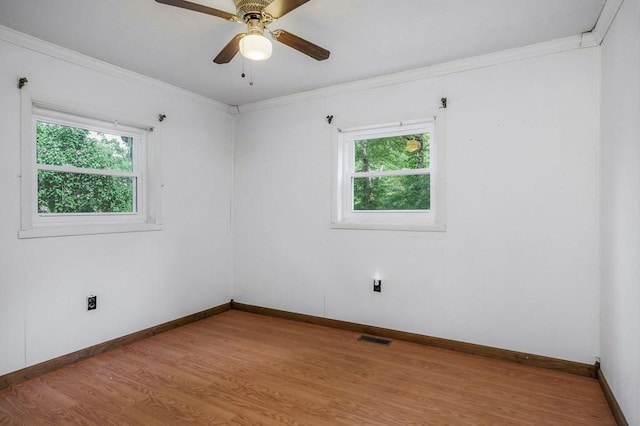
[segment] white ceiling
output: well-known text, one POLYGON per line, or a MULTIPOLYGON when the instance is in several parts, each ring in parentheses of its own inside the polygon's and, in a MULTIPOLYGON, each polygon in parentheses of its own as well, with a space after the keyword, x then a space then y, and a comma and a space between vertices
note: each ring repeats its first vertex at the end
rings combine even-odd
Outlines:
MULTIPOLYGON (((421 67, 579 34, 593 29, 606 0, 312 0, 270 25, 271 29, 284 29, 332 51, 329 60, 318 62, 282 44, 274 43, 273 56, 267 61, 244 64, 248 75, 252 63, 254 86, 249 86, 249 78, 241 79, 243 60, 239 54, 227 65, 216 65, 211 60, 235 34, 244 31, 244 26, 203 14, 157 3, 153 0, 0 0, 0 24, 115 65, 146 75, 231 105, 239 105, 251 102, 421 67)), ((219 9, 235 13, 233 0, 191 0, 219 9)))

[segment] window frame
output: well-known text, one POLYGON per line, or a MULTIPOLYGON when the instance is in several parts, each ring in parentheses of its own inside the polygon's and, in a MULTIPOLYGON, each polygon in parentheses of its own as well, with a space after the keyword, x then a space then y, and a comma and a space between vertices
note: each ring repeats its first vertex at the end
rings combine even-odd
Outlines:
POLYGON ((83 110, 65 107, 46 102, 33 100, 23 93, 22 106, 21 165, 21 225, 18 234, 18 238, 31 238, 160 230, 161 224, 159 217, 159 187, 157 183, 156 136, 153 127, 127 122, 122 122, 83 110), (85 169, 73 166, 51 166, 37 163, 37 142, 36 127, 37 121, 133 137, 133 172, 127 172, 104 170, 85 169), (122 176, 134 178, 134 212, 74 213, 38 213, 38 170, 51 170, 58 172, 122 176))
POLYGON ((333 206, 331 227, 337 229, 359 229, 421 231, 445 231, 444 212, 444 119, 443 114, 439 113, 423 119, 338 129, 334 130, 333 157, 333 206), (430 210, 385 210, 377 211, 353 209, 353 178, 359 177, 419 175, 430 174, 430 210), (413 134, 430 133, 430 159, 429 168, 404 170, 363 172, 355 172, 355 141, 359 140, 413 134))

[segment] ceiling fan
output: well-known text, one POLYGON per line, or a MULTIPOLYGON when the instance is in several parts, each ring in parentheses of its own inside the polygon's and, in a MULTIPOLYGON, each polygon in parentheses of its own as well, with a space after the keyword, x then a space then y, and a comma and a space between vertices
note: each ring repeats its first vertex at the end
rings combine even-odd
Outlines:
POLYGON ((271 42, 264 35, 265 31, 275 40, 295 49, 319 61, 327 59, 331 55, 329 51, 284 30, 270 30, 267 25, 282 17, 310 0, 234 0, 236 8, 236 14, 209 7, 204 5, 183 0, 156 0, 156 2, 208 14, 233 22, 244 23, 247 27, 247 31, 238 34, 223 48, 213 61, 218 64, 229 63, 238 52, 248 59, 257 60, 265 60, 271 56, 272 49, 271 42))

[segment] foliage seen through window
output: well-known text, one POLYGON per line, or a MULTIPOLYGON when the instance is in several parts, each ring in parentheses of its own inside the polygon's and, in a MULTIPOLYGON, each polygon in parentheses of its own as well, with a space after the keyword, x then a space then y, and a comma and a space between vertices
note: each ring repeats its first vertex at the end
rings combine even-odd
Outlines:
POLYGON ((423 172, 430 167, 430 133, 415 134, 371 139, 354 140, 353 208, 357 211, 430 210, 430 173, 423 172), (371 172, 389 172, 383 175, 371 176, 371 172))
POLYGON ((127 213, 136 212, 135 197, 136 178, 128 175, 133 169, 133 138, 129 136, 109 134, 69 126, 38 121, 36 125, 36 138, 38 210, 39 214, 62 213, 127 213))

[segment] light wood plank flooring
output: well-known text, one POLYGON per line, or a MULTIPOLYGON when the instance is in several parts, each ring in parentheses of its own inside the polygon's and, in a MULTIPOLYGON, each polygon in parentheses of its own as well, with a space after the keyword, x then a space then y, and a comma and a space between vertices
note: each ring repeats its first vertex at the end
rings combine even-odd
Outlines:
POLYGON ((590 378, 399 341, 386 346, 357 341, 357 333, 234 311, 224 313, 88 359, 0 391, 0 424, 33 425, 58 424, 108 425, 113 424, 151 425, 207 424, 260 425, 361 425, 610 425, 615 423, 597 381, 590 378))

